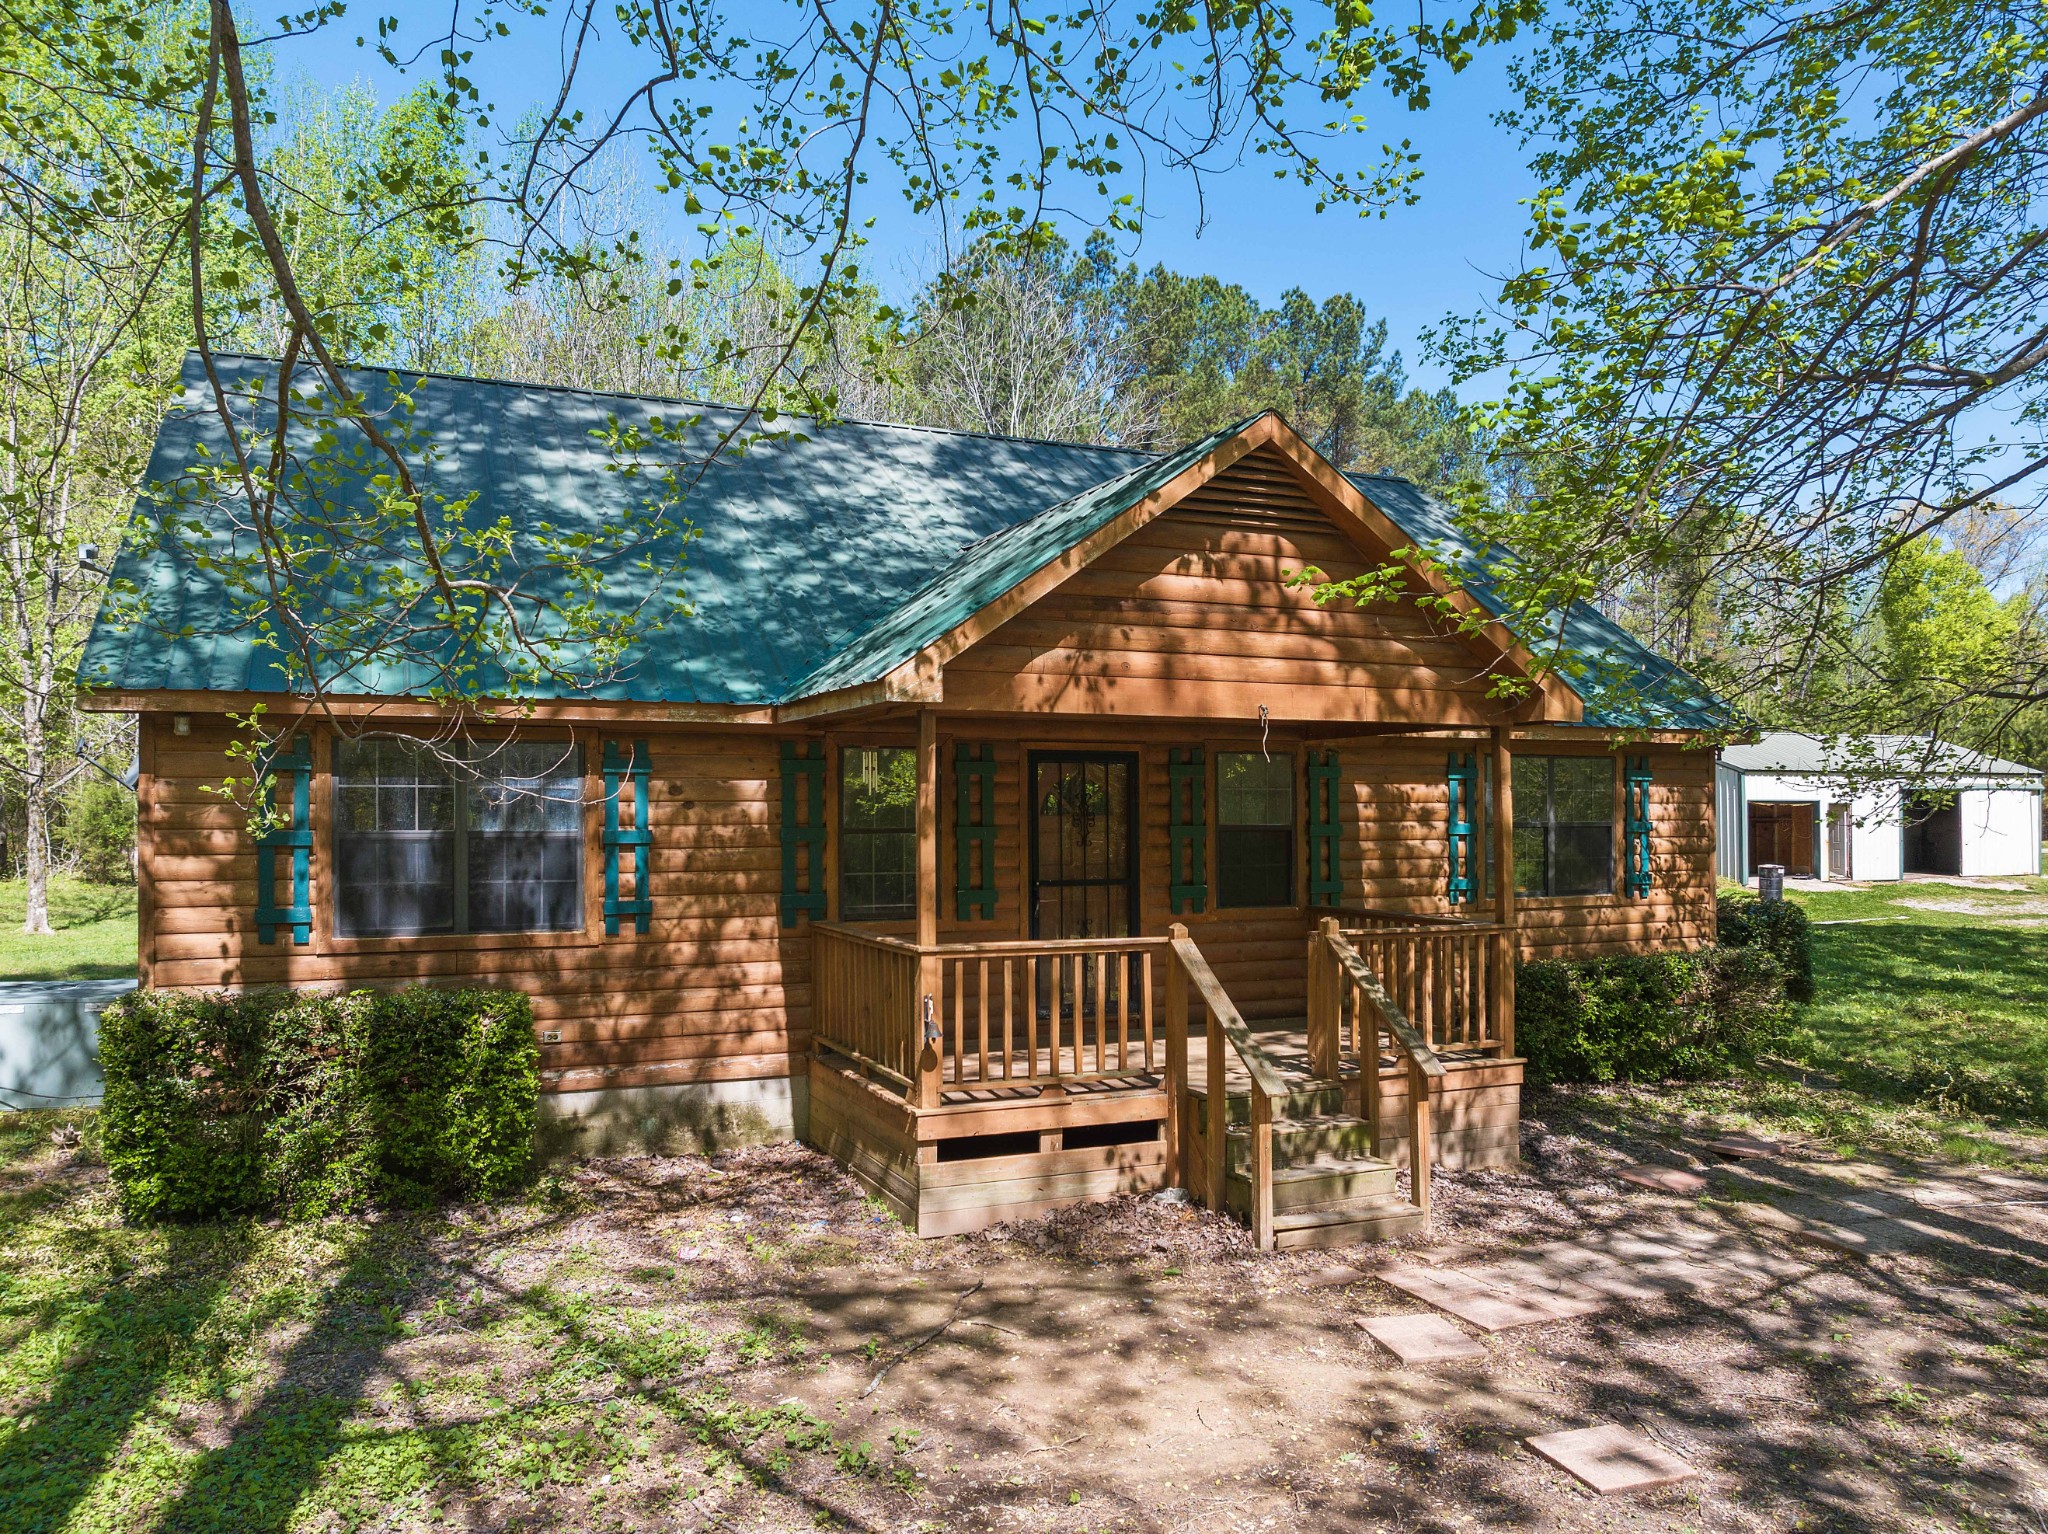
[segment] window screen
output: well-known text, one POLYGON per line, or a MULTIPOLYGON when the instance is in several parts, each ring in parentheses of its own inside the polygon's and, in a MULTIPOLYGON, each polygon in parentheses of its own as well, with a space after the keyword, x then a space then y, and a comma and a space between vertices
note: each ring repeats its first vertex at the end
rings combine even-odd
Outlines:
POLYGON ((1295 855, 1294 761, 1290 754, 1217 753, 1217 902, 1220 907, 1276 906, 1293 904, 1295 855))
POLYGON ((1534 756, 1517 753, 1513 760, 1515 871, 1518 892, 1539 895, 1603 894, 1612 892, 1615 812, 1614 763, 1610 757, 1534 756))
POLYGON ((454 786, 450 767, 427 750, 395 738, 368 738, 337 743, 335 781, 336 806, 334 859, 337 931, 344 935, 408 934, 455 930, 454 875, 455 851, 454 786))
POLYGON ((580 749, 563 742, 522 742, 495 748, 464 767, 400 737, 370 737, 336 744, 334 857, 337 933, 358 936, 577 930, 582 924, 583 815, 580 749))
POLYGON ((844 748, 841 753, 840 804, 840 916, 847 920, 908 918, 915 916, 916 810, 915 752, 907 748, 844 748))
POLYGON ((581 891, 583 825, 580 753, 558 742, 525 742, 504 746, 478 762, 477 780, 465 786, 467 928, 475 933, 578 929, 582 926, 581 891))

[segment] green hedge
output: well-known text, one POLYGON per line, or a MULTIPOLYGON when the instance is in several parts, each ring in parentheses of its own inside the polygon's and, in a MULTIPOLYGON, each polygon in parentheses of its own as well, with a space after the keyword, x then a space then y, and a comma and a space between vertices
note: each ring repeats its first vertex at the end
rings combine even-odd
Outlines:
POLYGON ((391 994, 270 991, 199 996, 141 991, 110 1004, 100 1018, 100 1052, 106 1083, 101 1123, 105 1155, 125 1212, 141 1219, 189 1219, 236 1212, 273 1212, 303 1217, 383 1205, 422 1206, 449 1197, 490 1197, 518 1186, 530 1173, 538 1087, 538 1053, 528 998, 515 992, 417 987, 391 994))
POLYGON ((1718 942, 1725 948, 1759 947, 1773 954, 1784 972, 1787 993, 1794 1002, 1804 1004, 1814 999, 1810 920, 1803 909, 1787 901, 1765 903, 1752 894, 1722 894, 1717 901, 1718 942))
POLYGON ((1762 945, 1581 960, 1536 961, 1517 966, 1516 1049, 1527 1058, 1527 1080, 1532 1084, 1711 1078, 1780 1040, 1791 1020, 1785 972, 1776 957, 1762 945))

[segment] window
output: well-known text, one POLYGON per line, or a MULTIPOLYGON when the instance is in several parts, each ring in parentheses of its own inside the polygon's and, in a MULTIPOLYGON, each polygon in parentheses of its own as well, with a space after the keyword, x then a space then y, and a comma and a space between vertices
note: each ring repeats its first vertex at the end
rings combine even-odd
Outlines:
POLYGON ((421 745, 396 737, 373 737, 336 743, 334 860, 338 935, 362 936, 579 930, 582 926, 583 803, 580 748, 557 742, 518 742, 481 751, 461 767, 421 745))
POLYGON ((1612 892, 1615 812, 1614 761, 1608 757, 1514 755, 1513 759, 1514 856, 1517 890, 1530 895, 1604 894, 1612 892))
POLYGON ((1219 907, 1277 906, 1293 904, 1295 855, 1294 762, 1289 754, 1217 753, 1217 903, 1219 907))
POLYGON ((846 920, 905 919, 916 914, 916 783, 914 750, 906 748, 847 748, 841 751, 840 804, 840 917, 846 920))

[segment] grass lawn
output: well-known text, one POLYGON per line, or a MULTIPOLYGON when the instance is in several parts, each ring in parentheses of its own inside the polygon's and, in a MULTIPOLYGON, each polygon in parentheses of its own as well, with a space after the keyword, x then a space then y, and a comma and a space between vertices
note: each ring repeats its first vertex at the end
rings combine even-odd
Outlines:
POLYGON ((1793 896, 1814 921, 1816 1001, 1804 1011, 1787 1053, 1794 1059, 1881 1098, 2041 1123, 2048 1122, 2048 878, 1996 880, 2012 888, 1916 882, 1793 896))
POLYGON ((50 892, 51 920, 57 930, 52 936, 29 936, 20 931, 25 909, 26 884, 20 880, 0 881, 0 980, 79 980, 131 978, 136 974, 138 955, 135 889, 133 885, 101 886, 66 875, 53 877, 50 892))

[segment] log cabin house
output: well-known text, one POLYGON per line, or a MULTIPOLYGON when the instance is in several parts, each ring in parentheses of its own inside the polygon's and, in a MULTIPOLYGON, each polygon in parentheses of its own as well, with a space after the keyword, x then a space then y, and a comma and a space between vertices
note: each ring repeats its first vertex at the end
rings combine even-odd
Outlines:
MULTIPOLYGON (((1587 608, 1563 617, 1579 667, 1503 700, 1495 683, 1532 663, 1498 621, 1454 626, 1415 597, 1485 617, 1486 586, 1443 509, 1402 480, 1339 473, 1272 413, 1163 455, 847 421, 715 459, 689 496, 688 617, 648 636, 614 682, 474 726, 465 772, 407 743, 447 722, 401 675, 337 678, 324 715, 287 690, 253 623, 181 541, 147 536, 166 511, 146 492, 116 575, 131 601, 102 611, 81 672, 88 706, 140 715, 141 983, 174 989, 474 982, 532 994, 549 1108, 566 1125, 692 1124, 707 1134, 796 1134, 834 1155, 920 1234, 952 1233, 1090 1198, 1179 1184, 1249 1221, 1262 1245, 1336 1244, 1400 1232, 1426 1216, 1429 1165, 1502 1166, 1517 1158, 1516 959, 1692 947, 1714 939, 1714 753, 1701 745, 1725 714, 1696 684, 1587 608), (260 836, 209 787, 230 773, 231 715, 266 704, 280 824, 260 836), (1401 557, 1408 590, 1383 602, 1319 606, 1288 575, 1311 564, 1338 578, 1401 557), (1436 549, 1463 578, 1400 551, 1436 549)), ((716 408, 432 375, 406 381, 440 476, 479 491, 476 515, 567 524, 613 515, 633 488, 601 434, 685 407, 706 435, 737 424, 716 408)), ((158 440, 149 485, 171 485, 220 430, 195 364, 158 440)), ((275 363, 227 357, 229 375, 264 385, 275 363)))

